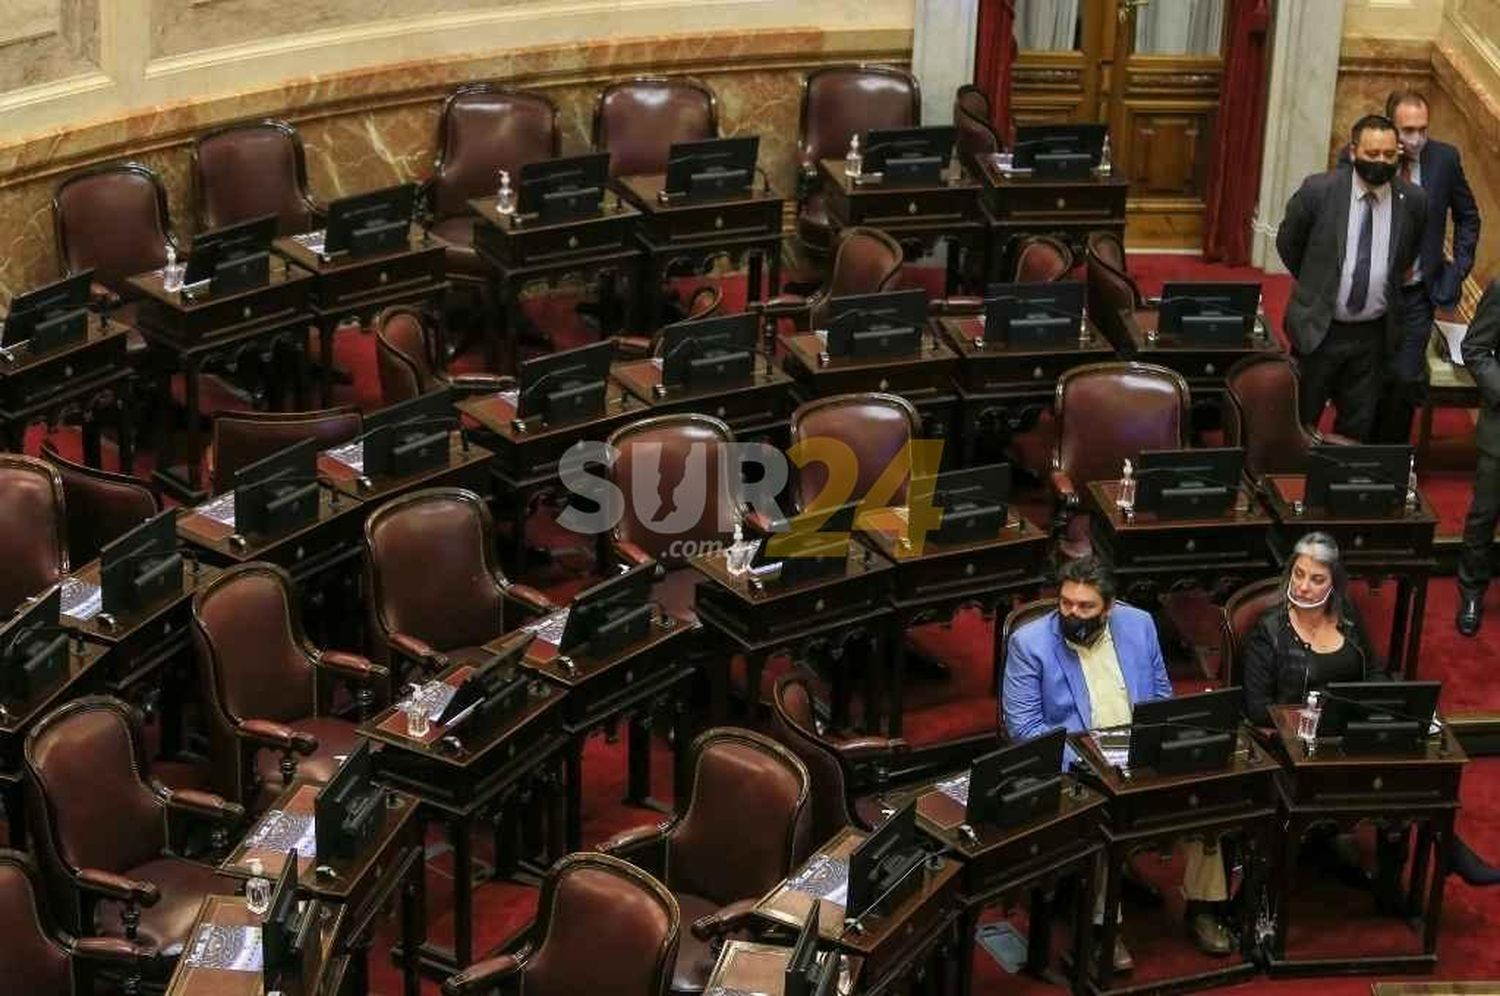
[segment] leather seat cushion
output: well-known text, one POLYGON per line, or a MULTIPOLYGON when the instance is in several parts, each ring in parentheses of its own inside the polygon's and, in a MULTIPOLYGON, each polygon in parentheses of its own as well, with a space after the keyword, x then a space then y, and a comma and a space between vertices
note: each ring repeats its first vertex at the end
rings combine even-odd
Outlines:
POLYGON ((675 994, 698 994, 703 992, 717 958, 709 945, 695 937, 691 930, 692 923, 703 916, 716 912, 721 905, 692 894, 673 892, 680 908, 681 920, 677 956, 672 975, 671 992, 675 994))
POLYGON ((450 274, 477 277, 487 277, 488 269, 473 248, 473 236, 476 218, 462 215, 441 220, 432 226, 431 233, 446 243, 445 254, 446 266, 450 274))
POLYGON ((831 235, 826 200, 822 191, 809 196, 803 203, 797 217, 796 227, 798 235, 803 244, 816 251, 827 252, 831 250, 831 235))
MULTIPOLYGON (((311 717, 285 724, 294 730, 310 734, 318 739, 318 748, 311 756, 297 758, 297 775, 319 782, 327 782, 336 771, 340 763, 335 756, 351 754, 360 742, 354 725, 344 720, 330 717, 311 717)), ((256 769, 263 785, 273 796, 281 791, 280 753, 272 750, 258 750, 256 756, 256 769)))
MULTIPOLYGON (((176 857, 162 857, 125 871, 127 877, 156 884, 162 897, 156 905, 141 911, 139 938, 156 946, 163 956, 174 957, 179 953, 199 911, 203 897, 208 894, 234 894, 234 880, 218 875, 212 867, 176 857)), ((95 908, 96 931, 104 935, 122 937, 124 932, 121 916, 122 904, 112 901, 100 901, 95 908)))

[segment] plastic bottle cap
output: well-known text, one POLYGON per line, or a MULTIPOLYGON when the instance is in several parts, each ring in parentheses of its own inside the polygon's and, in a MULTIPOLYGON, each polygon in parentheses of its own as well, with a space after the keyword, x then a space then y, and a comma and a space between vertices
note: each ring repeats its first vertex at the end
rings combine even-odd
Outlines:
POLYGON ((249 869, 252 875, 258 877, 263 875, 264 871, 264 867, 262 861, 256 857, 249 860, 249 869))

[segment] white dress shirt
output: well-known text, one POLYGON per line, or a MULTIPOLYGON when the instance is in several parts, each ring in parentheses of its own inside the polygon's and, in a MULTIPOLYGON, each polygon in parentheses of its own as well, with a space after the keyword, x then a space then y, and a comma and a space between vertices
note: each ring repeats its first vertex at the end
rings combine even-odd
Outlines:
POLYGON ((1357 322, 1370 320, 1385 314, 1392 212, 1393 187, 1388 183, 1376 188, 1369 187, 1355 172, 1352 177, 1348 223, 1334 315, 1339 322, 1357 322), (1373 208, 1372 245, 1368 286, 1364 308, 1356 313, 1350 313, 1347 304, 1358 254, 1360 230, 1364 212, 1363 195, 1373 190, 1376 196, 1373 208))

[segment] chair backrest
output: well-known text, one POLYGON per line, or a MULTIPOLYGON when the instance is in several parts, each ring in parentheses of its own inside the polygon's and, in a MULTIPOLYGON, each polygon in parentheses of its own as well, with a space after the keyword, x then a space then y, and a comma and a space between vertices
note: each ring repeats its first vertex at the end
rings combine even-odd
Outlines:
MULTIPOLYGON (((772 731, 775 738, 800 759, 810 775, 810 791, 806 850, 815 850, 844 828, 853 824, 847 800, 847 790, 842 763, 833 748, 818 735, 808 675, 797 671, 790 671, 777 678, 772 695, 772 731)), ((807 855, 798 855, 799 861, 807 855)))
POLYGON ((300 234, 316 227, 317 205, 309 195, 304 144, 297 130, 284 120, 269 119, 220 127, 196 138, 192 147, 192 172, 199 230, 216 228, 274 214, 277 218, 280 235, 300 234))
MULTIPOLYGON (((1028 623, 1045 615, 1057 606, 1057 600, 1053 598, 1042 598, 1019 604, 1007 613, 1001 625, 1001 631, 994 662, 993 686, 996 690, 998 708, 1003 718, 1004 712, 1003 708, 1004 670, 1006 664, 1010 640, 1015 631, 1028 623)), ((1007 737, 1009 731, 1002 731, 1007 737)))
POLYGON ((1142 297, 1137 285, 1124 268, 1124 255, 1119 243, 1111 233, 1095 232, 1089 235, 1086 244, 1085 270, 1089 316, 1117 349, 1131 349, 1128 335, 1118 312, 1141 307, 1142 297))
POLYGON ((60 580, 69 567, 65 535, 67 516, 62 479, 58 471, 45 461, 21 455, 0 453, 0 535, 0 610, 0 622, 16 610, 25 599, 39 594, 60 580))
POLYGON ((1299 416, 1299 376, 1295 360, 1283 354, 1257 353, 1244 357, 1227 372, 1224 411, 1225 444, 1232 446, 1243 446, 1246 450, 1246 470, 1254 477, 1269 474, 1297 474, 1306 472, 1311 440, 1299 416))
POLYGON ((716 94, 705 83, 688 77, 641 76, 608 84, 598 95, 593 116, 592 145, 595 150, 611 153, 610 174, 615 176, 665 172, 671 145, 675 142, 711 139, 719 136, 716 94))
POLYGON ((1075 263, 1073 252, 1067 244, 1056 238, 1044 235, 1030 235, 1022 240, 1016 256, 1016 261, 1011 280, 1016 283, 1055 282, 1067 279, 1075 263))
POLYGON ((53 200, 56 247, 61 268, 68 274, 93 267, 96 280, 120 292, 127 278, 163 266, 166 260, 166 248, 171 241, 170 220, 165 189, 157 173, 143 164, 129 162, 101 166, 70 175, 56 189, 53 200))
POLYGON ((433 215, 439 219, 469 214, 468 200, 493 194, 498 185, 497 174, 500 169, 510 170, 514 178, 521 165, 558 156, 560 139, 556 104, 543 94, 483 82, 467 84, 457 89, 445 101, 438 120, 438 158, 429 193, 433 215))
POLYGON ((991 107, 987 96, 982 89, 973 84, 963 84, 956 92, 953 109, 953 116, 956 129, 956 147, 961 158, 969 160, 999 152, 1004 148, 1004 143, 991 118, 991 107))
POLYGON ((683 543, 695 549, 700 541, 730 542, 739 514, 725 445, 733 442, 733 432, 719 419, 693 412, 647 418, 616 430, 607 441, 619 454, 609 470, 610 479, 625 496, 623 513, 614 530, 616 538, 634 544, 671 569, 686 564, 683 543), (651 499, 637 490, 654 492, 654 512, 643 519, 640 513, 651 499))
POLYGON ((437 379, 429 358, 429 344, 426 326, 420 314, 409 306, 397 305, 383 309, 375 319, 377 366, 383 405, 387 406, 416 397, 433 389, 437 379))
POLYGON ((386 634, 399 632, 418 638, 438 650, 480 645, 505 632, 501 578, 494 556, 494 528, 489 510, 477 493, 457 488, 435 488, 416 491, 383 504, 368 517, 365 526, 365 562, 375 624, 386 634))
POLYGON ((700 735, 691 747, 693 778, 680 816, 667 841, 666 883, 674 892, 694 894, 721 905, 764 894, 786 875, 804 846, 810 776, 800 760, 782 746, 757 733, 737 728, 713 728, 700 735))
POLYGON ((810 319, 812 328, 820 328, 826 320, 832 297, 863 294, 895 289, 904 264, 904 253, 899 243, 884 231, 869 227, 858 226, 841 231, 833 263, 826 286, 810 299, 810 319))
POLYGON ((43 857, 58 863, 59 878, 64 879, 78 869, 88 867, 121 874, 160 855, 166 843, 163 803, 147 779, 148 766, 141 734, 139 714, 128 704, 108 696, 97 695, 71 700, 39 719, 26 738, 23 755, 35 804, 30 811, 43 857))
POLYGON ((844 157, 852 135, 873 129, 912 127, 920 124, 920 89, 916 78, 904 69, 879 65, 835 65, 814 70, 806 75, 803 82, 799 130, 799 158, 804 165, 815 165, 819 160, 844 157))
MULTIPOLYGON (((812 400, 798 407, 790 418, 790 440, 793 445, 805 440, 832 438, 849 447, 856 457, 856 479, 852 490, 843 501, 860 501, 894 461, 906 461, 905 471, 888 502, 894 505, 904 503, 910 475, 910 452, 907 444, 917 437, 920 424, 915 408, 904 398, 892 394, 863 393, 831 396, 812 400)), ((821 460, 811 460, 796 470, 792 491, 797 509, 805 509, 824 490, 829 478, 829 468, 821 460)))
POLYGON ((1089 482, 1118 479, 1125 459, 1135 460, 1142 449, 1179 449, 1187 446, 1190 396, 1188 387, 1181 374, 1160 366, 1133 362, 1108 362, 1075 367, 1059 377, 1055 399, 1056 442, 1053 459, 1054 467, 1067 472, 1081 491, 1089 482))
POLYGON ((212 484, 215 494, 232 488, 235 472, 259 460, 297 443, 310 439, 318 440, 320 449, 327 449, 352 440, 361 433, 362 418, 358 409, 351 405, 303 412, 239 412, 218 414, 214 418, 212 428, 212 484))
POLYGON ((161 507, 156 495, 138 479, 130 475, 113 473, 85 466, 64 458, 49 441, 43 441, 41 456, 55 468, 60 477, 65 498, 67 547, 70 563, 82 565, 96 558, 102 547, 157 513, 161 507))
POLYGON ((1264 613, 1279 602, 1282 596, 1282 577, 1278 575, 1249 583, 1232 593, 1221 608, 1220 643, 1220 665, 1219 684, 1224 687, 1233 686, 1241 680, 1239 661, 1250 632, 1264 613))
POLYGON ((1085 240, 1085 250, 1087 254, 1096 258, 1120 273, 1128 273, 1127 261, 1124 246, 1118 237, 1111 231, 1099 230, 1088 233, 1085 240))
POLYGON ((585 852, 567 855, 550 869, 542 885, 535 934, 538 939, 534 953, 526 960, 521 987, 528 996, 572 996, 585 992, 595 996, 659 996, 666 990, 676 958, 680 928, 680 911, 674 896, 654 878, 624 861, 605 855, 585 852))
POLYGON ((233 567, 198 589, 193 598, 193 637, 209 700, 231 722, 254 718, 285 722, 306 718, 315 712, 315 674, 311 651, 302 629, 298 603, 289 573, 277 565, 256 562, 233 567))
POLYGON ((0 948, 0 978, 5 978, 8 991, 29 996, 70 996, 71 976, 68 952, 48 933, 52 921, 48 914, 40 879, 30 857, 16 850, 0 849, 0 934, 6 941, 0 948))

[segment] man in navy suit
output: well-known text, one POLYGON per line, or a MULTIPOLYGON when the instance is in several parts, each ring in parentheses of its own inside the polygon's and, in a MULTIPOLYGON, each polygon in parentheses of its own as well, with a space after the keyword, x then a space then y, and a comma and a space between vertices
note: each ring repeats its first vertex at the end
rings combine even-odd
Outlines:
MULTIPOLYGON (((1098 558, 1086 557, 1064 563, 1059 570, 1058 608, 1014 631, 1008 644, 1003 685, 1001 720, 1012 740, 1028 739, 1061 727, 1073 732, 1129 725, 1135 703, 1173 696, 1152 615, 1116 600, 1113 575, 1098 558)), ((1230 953, 1230 938, 1214 905, 1227 899, 1227 883, 1217 841, 1184 841, 1184 893, 1188 901, 1188 934, 1203 952, 1220 956, 1230 953)), ((1125 972, 1134 966, 1130 955, 1117 934, 1113 960, 1115 971, 1125 972)), ((1102 891, 1096 906, 1096 922, 1103 922, 1102 891)))

